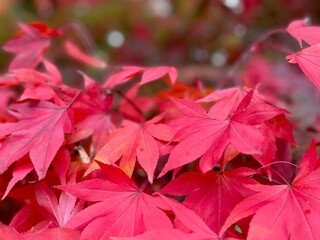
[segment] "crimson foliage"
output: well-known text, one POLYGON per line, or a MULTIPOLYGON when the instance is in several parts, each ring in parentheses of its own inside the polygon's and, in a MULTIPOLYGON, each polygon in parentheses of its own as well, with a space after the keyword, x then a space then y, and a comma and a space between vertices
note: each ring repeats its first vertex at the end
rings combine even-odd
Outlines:
POLYGON ((16 38, 6 43, 2 49, 15 54, 7 72, 0 77, 1 94, 0 117, 0 176, 3 205, 18 206, 10 213, 12 217, 8 223, 0 225, 0 239, 255 239, 317 239, 319 235, 320 164, 315 146, 320 143, 320 113, 319 106, 320 70, 320 27, 304 25, 303 19, 289 23, 288 28, 269 32, 252 45, 247 55, 253 55, 235 75, 235 67, 220 78, 220 88, 204 87, 200 81, 187 85, 179 78, 177 68, 169 66, 152 67, 124 66, 100 84, 81 71, 79 77, 84 83, 82 89, 70 87, 63 83, 64 75, 59 72, 59 66, 46 58, 46 50, 56 38, 62 38, 67 56, 87 67, 102 69, 109 67, 105 62, 87 54, 69 40, 64 39, 63 30, 50 28, 42 23, 20 24, 20 31, 16 38), (294 52, 279 43, 268 46, 285 52, 289 63, 297 64, 310 81, 302 78, 296 70, 280 62, 274 64, 263 58, 262 51, 267 46, 265 42, 270 35, 278 32, 287 33, 298 41, 300 49, 294 52), (311 121, 306 121, 299 112, 308 108, 311 121), (305 101, 295 98, 300 90, 305 97, 305 101), (310 146, 301 159, 301 151, 311 142, 310 146), (235 85, 229 88, 222 88, 226 83, 235 85), (150 94, 143 94, 145 89, 152 89, 150 94))

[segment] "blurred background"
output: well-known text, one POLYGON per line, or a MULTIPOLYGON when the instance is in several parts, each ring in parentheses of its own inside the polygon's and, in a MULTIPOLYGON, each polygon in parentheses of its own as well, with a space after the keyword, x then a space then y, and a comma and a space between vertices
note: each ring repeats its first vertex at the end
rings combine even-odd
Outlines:
MULTIPOLYGON (((194 78, 198 75, 204 79, 217 69, 232 64, 247 47, 256 40, 258 36, 267 30, 274 27, 286 27, 290 21, 300 18, 309 17, 315 25, 320 23, 320 1, 309 0, 172 0, 0 0, 0 45, 11 39, 18 30, 16 22, 23 22, 28 23, 38 21, 43 22, 54 28, 67 26, 65 32, 81 45, 84 49, 88 49, 108 61, 112 65, 118 65, 131 64, 148 66, 157 65, 173 65, 178 67, 183 71, 189 71, 187 75, 194 78)), ((0 69, 4 71, 11 55, 3 52, 0 58, 0 69)), ((59 51, 52 51, 52 58, 59 57, 59 51)))

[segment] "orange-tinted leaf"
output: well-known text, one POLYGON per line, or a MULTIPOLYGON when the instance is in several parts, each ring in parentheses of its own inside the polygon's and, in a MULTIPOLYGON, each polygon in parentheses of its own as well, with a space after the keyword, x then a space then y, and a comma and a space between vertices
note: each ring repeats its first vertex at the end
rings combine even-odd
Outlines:
POLYGON ((132 122, 116 130, 108 136, 108 138, 105 144, 94 158, 102 163, 113 164, 120 159, 120 168, 122 169, 130 176, 132 175, 134 166, 136 161, 136 156, 140 164, 147 174, 150 182, 153 182, 154 171, 158 162, 160 150, 155 138, 164 141, 170 141, 175 133, 172 128, 164 124, 156 123, 151 120, 141 124, 137 124, 132 122))

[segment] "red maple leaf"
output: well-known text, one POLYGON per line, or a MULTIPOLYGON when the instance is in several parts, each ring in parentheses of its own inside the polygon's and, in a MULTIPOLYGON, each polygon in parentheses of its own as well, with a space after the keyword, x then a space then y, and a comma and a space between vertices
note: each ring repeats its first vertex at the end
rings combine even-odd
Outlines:
MULTIPOLYGON (((41 214, 53 223, 57 227, 64 227, 67 222, 77 213, 82 210, 84 205, 84 201, 80 201, 76 203, 77 199, 76 197, 66 192, 62 191, 58 200, 54 192, 44 183, 40 181, 35 188, 35 195, 39 205, 41 206, 41 214)), ((73 175, 67 185, 75 185, 75 179, 73 175)))
POLYGON ((184 173, 172 181, 166 186, 159 191, 160 193, 178 196, 187 196, 183 203, 186 206, 197 213, 214 232, 218 232, 230 213, 234 206, 242 200, 253 191, 245 187, 244 184, 255 184, 254 180, 248 177, 258 173, 254 170, 245 168, 239 168, 234 170, 222 172, 215 172, 211 171, 201 176, 201 175, 195 172, 190 172, 184 173))
POLYGON ((292 36, 299 42, 301 48, 302 46, 302 41, 304 41, 311 45, 319 44, 320 42, 320 27, 318 26, 309 26, 305 25, 305 20, 295 20, 289 24, 286 30, 292 36))
POLYGON ((248 93, 248 90, 240 87, 232 87, 234 88, 229 88, 221 90, 217 90, 210 94, 196 101, 200 103, 207 102, 214 102, 214 104, 210 109, 210 116, 212 116, 212 118, 224 120, 228 117, 229 114, 236 110, 237 107, 242 100, 244 96, 248 93))
POLYGON ((66 228, 43 228, 43 229, 33 232, 22 233, 24 240, 57 240, 61 239, 79 240, 80 238, 80 232, 78 231, 66 228))
POLYGON ((22 158, 25 154, 29 153, 33 165, 38 175, 39 179, 42 179, 45 175, 49 166, 57 152, 62 145, 65 138, 64 134, 72 131, 73 127, 70 104, 63 107, 58 106, 50 102, 44 101, 37 102, 39 103, 29 102, 18 103, 11 105, 12 112, 15 111, 15 115, 19 117, 19 121, 14 123, 5 123, 0 125, 1 137, 6 137, 0 149, 0 171, 4 173, 12 163, 22 158))
POLYGON ((24 24, 20 23, 19 26, 21 30, 18 37, 6 43, 3 47, 5 51, 11 52, 16 54, 16 56, 11 63, 9 67, 9 70, 20 68, 33 68, 37 66, 41 61, 43 57, 44 51, 49 47, 50 43, 50 38, 54 36, 58 36, 62 33, 58 30, 52 29, 42 23, 24 24))
POLYGON ((254 214, 250 224, 248 235, 248 239, 271 239, 276 236, 279 239, 318 239, 320 232, 319 223, 320 215, 319 211, 320 197, 320 177, 320 165, 317 156, 315 141, 311 145, 303 157, 300 165, 300 169, 292 183, 284 185, 248 185, 246 186, 257 192, 246 198, 235 207, 230 214, 220 232, 221 237, 231 225, 242 219, 254 214))
POLYGON ((70 137, 68 138, 68 142, 76 142, 86 138, 92 135, 92 143, 95 151, 97 152, 104 145, 107 135, 115 129, 115 127, 110 117, 109 111, 113 101, 113 98, 111 94, 105 94, 97 82, 96 82, 88 76, 83 74, 85 85, 85 92, 81 92, 80 94, 74 102, 72 106, 74 111, 75 129, 72 133, 70 137))
POLYGON ((149 231, 148 231, 144 233, 137 235, 133 237, 113 237, 110 239, 115 240, 161 240, 165 239, 176 240, 182 240, 180 239, 187 240, 205 240, 212 239, 214 240, 213 236, 211 236, 195 233, 187 233, 177 229, 157 229, 149 231))
POLYGON ((298 64, 300 68, 303 72, 313 83, 319 90, 320 88, 320 63, 319 65, 320 57, 320 42, 319 44, 313 45, 309 47, 305 48, 298 52, 286 56, 286 58, 289 63, 298 64))
POLYGON ((33 69, 24 68, 20 68, 12 71, 5 75, 6 78, 2 80, 1 84, 7 86, 11 86, 22 85, 24 90, 19 99, 20 101, 28 99, 43 100, 49 100, 56 96, 53 90, 49 84, 53 84, 59 86, 62 84, 62 81, 60 73, 56 67, 53 64, 46 60, 43 60, 43 64, 46 70, 46 73, 40 72, 33 69))
POLYGON ((141 166, 147 173, 149 181, 153 182, 154 171, 158 162, 160 150, 159 149, 159 145, 156 139, 163 141, 170 141, 174 135, 174 130, 166 124, 158 123, 163 116, 159 116, 143 123, 137 123, 126 121, 121 128, 117 129, 108 136, 105 145, 100 150, 95 157, 95 159, 101 162, 109 164, 113 164, 120 159, 120 168, 122 169, 130 176, 132 175, 135 163, 137 158, 141 166))
POLYGON ((19 209, 19 210, 14 216, 11 220, 9 226, 10 227, 14 228, 17 232, 26 232, 43 220, 43 216, 39 214, 39 213, 35 208, 33 204, 28 204, 19 209))
POLYGON ((22 180, 26 175, 34 169, 34 168, 29 158, 26 157, 17 162, 12 171, 12 178, 8 184, 7 188, 2 197, 2 199, 3 199, 7 196, 10 191, 18 181, 22 180))
POLYGON ((132 120, 137 122, 146 120, 145 119, 145 113, 151 112, 153 108, 154 108, 156 103, 154 99, 149 97, 139 96, 140 85, 138 84, 134 84, 123 96, 122 92, 121 94, 123 97, 121 101, 118 106, 118 110, 124 118, 132 120))
MULTIPOLYGON (((206 96, 196 101, 199 103, 208 102, 214 102, 214 105, 209 109, 208 113, 212 118, 224 120, 232 113, 236 110, 238 106, 243 99, 246 94, 251 90, 251 88, 241 87, 234 87, 221 90, 217 90, 206 96)), ((254 102, 261 103, 268 102, 266 97, 255 90, 252 97, 254 102)))
POLYGON ((7 108, 8 104, 9 106, 10 101, 16 97, 16 93, 10 89, 6 88, 1 88, 0 91, 0 122, 9 122, 13 120, 13 117, 9 112, 7 108))
POLYGON ((32 27, 38 30, 38 33, 41 35, 51 37, 57 36, 61 36, 62 34, 62 32, 61 31, 57 29, 53 29, 48 26, 45 24, 41 22, 34 22, 30 24, 28 24, 32 27))
POLYGON ((71 229, 63 228, 51 228, 45 227, 41 229, 30 231, 23 233, 18 233, 14 228, 6 226, 1 223, 0 224, 0 238, 4 240, 10 239, 11 240, 50 240, 65 239, 76 240, 80 239, 80 232, 71 229))
POLYGON ((234 113, 226 120, 215 119, 200 106, 192 101, 179 99, 173 100, 177 106, 185 116, 179 119, 174 120, 172 126, 178 131, 174 139, 181 142, 172 150, 167 163, 159 176, 164 175, 167 171, 181 166, 195 160, 200 157, 200 168, 205 172, 211 169, 217 162, 229 144, 236 148, 239 152, 247 154, 261 154, 261 150, 265 139, 262 133, 256 126, 280 114, 288 112, 265 103, 255 103, 251 101, 254 91, 252 89, 243 99, 234 113))
POLYGON ((159 67, 154 67, 148 68, 132 66, 126 66, 121 69, 123 70, 110 76, 106 81, 103 86, 105 88, 112 88, 120 84, 124 83, 128 81, 139 74, 142 73, 142 77, 140 81, 141 86, 142 85, 147 83, 158 79, 161 78, 167 74, 168 74, 170 79, 172 83, 176 83, 175 82, 177 78, 177 72, 176 68, 172 67, 163 66, 159 67))
POLYGON ((108 65, 105 62, 101 60, 82 52, 75 44, 70 41, 66 41, 65 44, 65 49, 67 50, 67 54, 69 55, 75 59, 88 65, 91 66, 99 68, 104 68, 108 65))
POLYGON ((173 229, 173 225, 171 221, 164 211, 172 211, 182 224, 188 229, 195 232, 201 232, 213 237, 217 237, 196 214, 184 207, 179 203, 160 195, 152 196, 145 193, 120 169, 109 165, 99 164, 107 179, 94 179, 81 182, 75 185, 65 186, 59 186, 58 188, 68 192, 83 200, 89 201, 97 203, 91 205, 74 216, 65 226, 74 229, 84 229, 82 233, 83 239, 89 238, 92 239, 108 239, 112 236, 117 237, 129 237, 149 231, 157 229, 173 229))

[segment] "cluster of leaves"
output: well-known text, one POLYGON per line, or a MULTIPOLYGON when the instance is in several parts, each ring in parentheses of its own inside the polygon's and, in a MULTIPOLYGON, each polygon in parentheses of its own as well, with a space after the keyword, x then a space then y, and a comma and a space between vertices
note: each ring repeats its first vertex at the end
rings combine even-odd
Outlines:
MULTIPOLYGON (((21 30, 14 39, 4 45, 4 50, 16 54, 7 71, 0 79, 1 92, 0 123, 0 176, 2 196, 19 205, 10 222, 0 226, 0 236, 6 239, 176 239, 316 239, 320 235, 318 221, 320 166, 316 148, 320 141, 319 119, 309 127, 316 135, 300 162, 291 157, 291 149, 298 148, 293 133, 293 126, 287 118, 289 111, 274 105, 282 101, 282 107, 289 104, 275 95, 261 93, 253 72, 261 66, 259 60, 237 78, 240 85, 223 89, 204 88, 200 82, 190 86, 178 81, 177 68, 167 66, 155 67, 124 66, 100 84, 81 71, 78 77, 84 81, 83 89, 76 89, 64 84, 58 68, 46 58, 45 52, 54 38, 64 37, 62 29, 52 29, 41 23, 19 24, 21 30), (140 89, 161 78, 165 86, 153 91, 152 96, 144 96, 140 89), (122 85, 130 86, 123 91, 122 85)), ((306 26, 302 20, 293 22, 284 30, 299 41, 301 50, 287 54, 287 60, 291 63, 296 63, 315 85, 320 89, 320 69, 318 64, 320 37, 320 27, 306 26)), ((108 64, 85 53, 70 41, 65 41, 66 53, 73 59, 96 68, 106 68, 108 64)), ((259 40, 249 51, 256 51, 264 44, 259 40)), ((274 84, 273 89, 281 88, 280 84, 274 84)))

